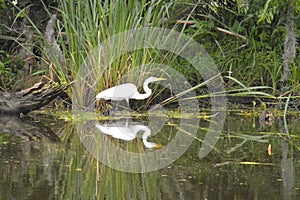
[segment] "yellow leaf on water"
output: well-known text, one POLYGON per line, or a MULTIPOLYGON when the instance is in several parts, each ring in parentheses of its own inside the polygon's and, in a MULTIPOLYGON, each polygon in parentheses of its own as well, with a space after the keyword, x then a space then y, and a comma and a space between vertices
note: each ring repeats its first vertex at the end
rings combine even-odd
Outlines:
POLYGON ((268 153, 269 156, 272 155, 272 147, 270 143, 268 146, 268 151, 267 149, 268 153))
POLYGON ((274 165, 276 164, 270 163, 262 163, 256 162, 246 161, 244 162, 238 162, 239 164, 250 165, 274 165))

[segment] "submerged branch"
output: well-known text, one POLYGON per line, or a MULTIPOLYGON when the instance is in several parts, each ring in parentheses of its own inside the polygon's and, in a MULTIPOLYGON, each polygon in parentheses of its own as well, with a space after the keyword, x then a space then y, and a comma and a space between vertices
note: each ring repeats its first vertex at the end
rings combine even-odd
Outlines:
POLYGON ((41 122, 37 122, 37 121, 27 116, 22 118, 15 116, 1 116, 0 121, 0 133, 3 134, 11 134, 20 138, 26 141, 35 141, 52 142, 56 143, 60 142, 60 138, 53 132, 53 130, 46 126, 41 122))

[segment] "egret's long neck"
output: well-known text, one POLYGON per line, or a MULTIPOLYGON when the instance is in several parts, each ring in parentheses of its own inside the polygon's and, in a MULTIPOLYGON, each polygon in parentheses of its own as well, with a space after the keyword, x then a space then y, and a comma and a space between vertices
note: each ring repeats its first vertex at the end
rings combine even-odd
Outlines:
POLYGON ((137 99, 144 99, 148 98, 151 94, 152 91, 148 86, 149 83, 146 81, 143 85, 143 89, 145 93, 143 94, 138 93, 138 94, 137 96, 133 96, 132 98, 137 99))
POLYGON ((143 140, 145 137, 147 140, 147 137, 151 135, 151 131, 150 128, 144 125, 136 125, 132 127, 136 133, 140 131, 143 131, 144 132, 142 136, 143 140))
POLYGON ((133 126, 132 128, 134 131, 136 133, 140 131, 144 131, 143 135, 142 136, 142 140, 146 148, 155 148, 157 144, 156 143, 148 142, 147 139, 151 134, 151 130, 149 129, 150 128, 144 125, 135 125, 137 126, 133 126))
POLYGON ((142 137, 143 142, 146 148, 154 148, 156 144, 152 142, 148 142, 147 139, 151 134, 151 130, 147 127, 145 127, 139 130, 144 130, 144 133, 142 137))

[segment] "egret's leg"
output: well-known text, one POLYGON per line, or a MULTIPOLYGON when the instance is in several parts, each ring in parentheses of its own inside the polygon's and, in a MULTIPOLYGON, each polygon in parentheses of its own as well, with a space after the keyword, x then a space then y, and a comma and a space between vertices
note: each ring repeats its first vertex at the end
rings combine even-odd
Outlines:
POLYGON ((109 110, 109 116, 115 116, 115 114, 118 108, 118 103, 114 102, 116 101, 111 101, 111 106, 109 110))
POLYGON ((128 127, 129 123, 129 119, 130 121, 132 120, 128 118, 127 117, 125 126, 128 127))
POLYGON ((130 111, 130 106, 129 99, 126 99, 127 104, 130 111))
POLYGON ((115 109, 113 110, 117 111, 118 110, 119 102, 116 102, 115 109))
POLYGON ((108 116, 111 115, 111 111, 110 108, 108 108, 106 109, 102 112, 104 116, 108 116))
POLYGON ((117 108, 121 108, 119 109, 123 111, 124 110, 128 110, 128 106, 129 104, 127 100, 126 99, 126 103, 124 100, 120 100, 122 101, 118 101, 117 108))

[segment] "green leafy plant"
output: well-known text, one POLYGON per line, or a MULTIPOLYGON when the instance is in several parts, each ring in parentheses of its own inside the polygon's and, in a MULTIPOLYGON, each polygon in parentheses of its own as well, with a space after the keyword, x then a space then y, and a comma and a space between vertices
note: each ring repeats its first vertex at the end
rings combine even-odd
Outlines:
POLYGON ((13 83, 15 74, 11 66, 10 65, 12 64, 12 60, 11 56, 3 51, 0 52, 2 55, 0 61, 0 89, 6 91, 11 85, 13 83))

